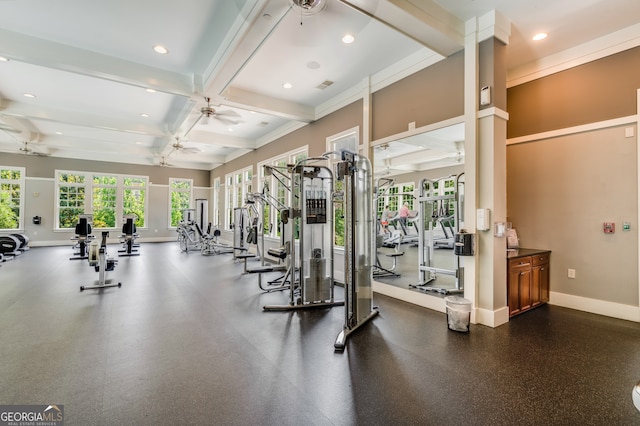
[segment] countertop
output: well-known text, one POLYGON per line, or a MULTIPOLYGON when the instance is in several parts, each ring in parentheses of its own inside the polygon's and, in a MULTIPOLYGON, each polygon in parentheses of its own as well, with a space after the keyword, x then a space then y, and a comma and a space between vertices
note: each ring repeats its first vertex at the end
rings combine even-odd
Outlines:
POLYGON ((536 255, 550 252, 550 250, 540 249, 520 248, 515 250, 507 250, 507 259, 517 258, 520 257, 536 255))

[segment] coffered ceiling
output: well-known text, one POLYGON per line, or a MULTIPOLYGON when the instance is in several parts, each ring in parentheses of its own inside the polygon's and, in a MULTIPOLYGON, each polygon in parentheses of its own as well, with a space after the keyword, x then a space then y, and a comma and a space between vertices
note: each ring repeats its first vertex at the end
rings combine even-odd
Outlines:
POLYGON ((629 32, 629 39, 639 38, 640 1, 634 0, 536 0, 309 0, 182 0, 112 0, 96 3, 84 0, 0 0, 0 58, 0 102, 0 156, 5 152, 152 165, 164 165, 209 170, 272 141, 360 97, 364 80, 390 78, 398 72, 462 49, 465 20, 496 10, 513 22, 508 53, 508 70, 522 70, 533 67, 543 59, 617 32, 629 32), (530 37, 541 30, 550 34, 546 41, 535 43, 530 37), (348 45, 341 40, 347 32, 356 38, 348 45), (156 53, 153 46, 164 46, 169 53, 156 53))

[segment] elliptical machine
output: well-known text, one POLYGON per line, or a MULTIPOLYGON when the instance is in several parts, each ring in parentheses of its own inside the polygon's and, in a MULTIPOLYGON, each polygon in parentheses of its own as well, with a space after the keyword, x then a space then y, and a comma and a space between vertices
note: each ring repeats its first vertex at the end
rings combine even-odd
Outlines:
POLYGON ((95 270, 99 273, 99 278, 93 286, 80 286, 80 290, 81 292, 87 289, 101 289, 111 287, 121 287, 121 282, 115 282, 111 279, 106 279, 106 272, 114 270, 117 260, 107 257, 107 238, 109 235, 109 231, 103 231, 100 247, 95 240, 90 244, 89 249, 88 261, 90 266, 94 266, 95 270))

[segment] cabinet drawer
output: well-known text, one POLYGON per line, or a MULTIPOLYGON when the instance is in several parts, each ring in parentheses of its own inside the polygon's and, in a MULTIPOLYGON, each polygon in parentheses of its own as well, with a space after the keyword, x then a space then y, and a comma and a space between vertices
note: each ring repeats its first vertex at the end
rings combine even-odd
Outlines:
POLYGON ((546 254, 542 254, 531 256, 532 260, 532 265, 535 266, 549 263, 549 253, 544 253, 546 254))
POLYGON ((532 260, 531 256, 524 256, 526 257, 521 257, 509 260, 508 265, 509 270, 515 269, 518 268, 530 268, 532 260))

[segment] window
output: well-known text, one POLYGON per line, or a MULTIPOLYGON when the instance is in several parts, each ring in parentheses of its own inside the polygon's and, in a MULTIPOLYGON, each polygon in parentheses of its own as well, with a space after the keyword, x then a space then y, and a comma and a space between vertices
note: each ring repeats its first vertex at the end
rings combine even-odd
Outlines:
POLYGON ((58 222, 57 227, 63 229, 74 228, 78 221, 78 215, 85 213, 85 193, 86 189, 85 182, 85 175, 71 172, 56 172, 57 176, 58 206, 58 222))
POLYGON ((253 172, 252 167, 248 167, 248 168, 236 171, 225 176, 225 203, 226 207, 225 212, 225 229, 230 230, 232 229, 233 219, 233 209, 243 206, 248 195, 252 190, 252 184, 253 172))
POLYGON ((92 183, 92 201, 93 227, 98 228, 115 228, 116 224, 116 208, 117 178, 114 176, 110 176, 94 175, 92 183))
POLYGON ((404 183, 402 184, 396 184, 379 191, 378 195, 377 210, 377 217, 380 217, 385 205, 389 205, 389 211, 398 213, 397 212, 404 203, 408 203, 409 210, 414 210, 414 206, 417 206, 414 197, 414 183, 404 183))
POLYGON ((110 174, 95 174, 87 172, 56 171, 57 229, 73 229, 78 222, 78 215, 87 213, 93 215, 93 227, 97 229, 118 229, 122 224, 122 219, 125 214, 136 214, 136 227, 143 227, 145 223, 146 211, 146 190, 148 183, 148 177, 110 174))
MULTIPOLYGON (((327 151, 339 153, 344 150, 352 152, 359 152, 359 133, 358 128, 354 128, 342 133, 327 138, 327 151)), ((343 203, 341 202, 334 202, 334 244, 338 246, 344 246, 344 228, 345 224, 343 203)), ((337 193, 343 193, 343 181, 334 180, 334 191, 337 193)), ((334 155, 329 162, 331 170, 335 169, 334 164, 339 161, 334 155)))
POLYGON ((183 210, 191 208, 192 191, 193 183, 192 179, 184 179, 170 178, 170 227, 173 228, 177 227, 182 218, 182 214, 183 210))
MULTIPOLYGON (((303 148, 285 153, 281 156, 267 160, 258 164, 258 172, 259 178, 262 183, 260 190, 264 193, 266 188, 268 188, 268 196, 275 201, 272 203, 267 203, 264 208, 263 217, 263 231, 266 236, 280 238, 280 212, 275 205, 287 206, 291 206, 290 193, 286 186, 290 186, 290 182, 283 181, 281 176, 265 176, 264 167, 265 165, 281 167, 285 167, 289 164, 294 164, 308 157, 308 146, 303 147, 303 148)), ((283 169, 284 173, 288 173, 283 169)))
POLYGON ((24 200, 23 193, 25 174, 25 168, 17 168, 0 166, 0 230, 10 230, 21 229, 23 226, 23 219, 22 215, 24 200))
POLYGON ((212 222, 214 227, 217 228, 219 227, 219 223, 220 205, 219 207, 220 199, 220 187, 221 183, 219 177, 214 179, 213 200, 213 220, 212 222))
POLYGON ((141 228, 145 226, 145 220, 146 192, 147 180, 146 178, 124 177, 123 186, 123 215, 135 214, 137 218, 135 224, 136 226, 141 228))

